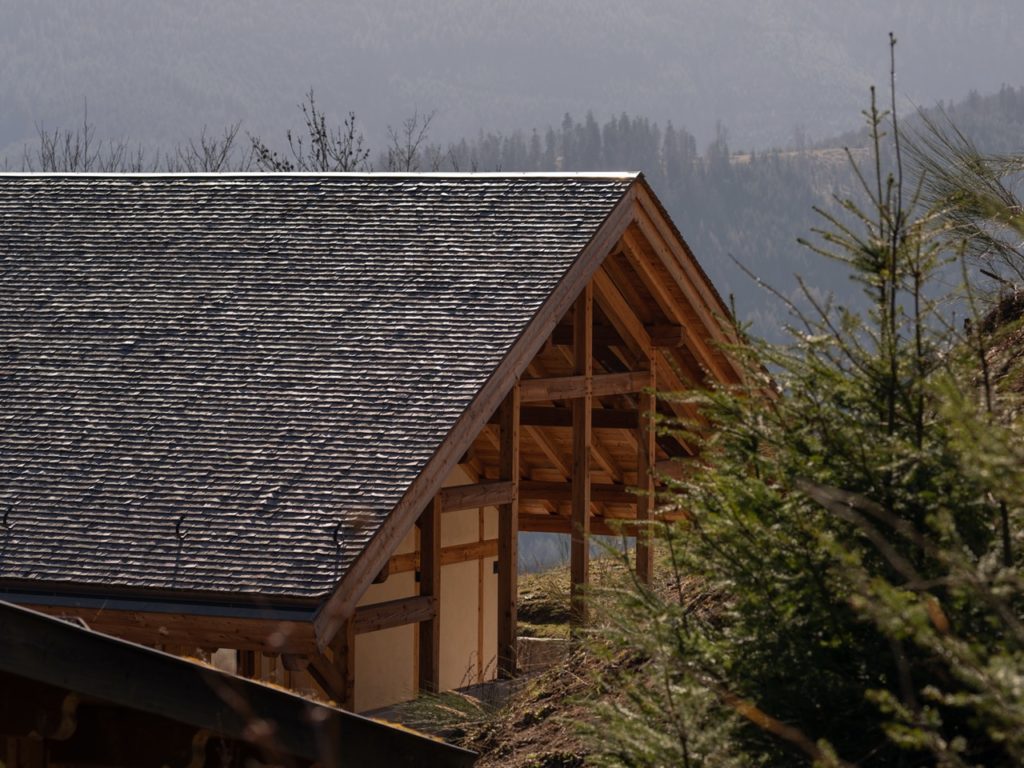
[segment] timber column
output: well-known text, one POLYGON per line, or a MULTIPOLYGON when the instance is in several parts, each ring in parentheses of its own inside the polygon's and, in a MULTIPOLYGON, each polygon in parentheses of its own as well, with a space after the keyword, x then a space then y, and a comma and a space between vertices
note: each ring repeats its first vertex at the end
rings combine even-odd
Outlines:
POLYGON ((589 543, 591 498, 590 459, 592 445, 593 351, 593 284, 588 283, 573 307, 573 351, 575 374, 584 378, 584 394, 572 401, 572 432, 573 454, 570 564, 571 580, 570 590, 572 623, 577 626, 587 624, 588 614, 584 591, 589 579, 589 543))
POLYGON ((418 630, 419 636, 419 676, 418 685, 421 692, 435 693, 439 691, 440 608, 441 548, 441 525, 442 509, 441 498, 438 494, 421 514, 419 522, 420 532, 420 577, 419 592, 421 596, 429 597, 431 605, 431 617, 420 622, 418 630))
POLYGON ((653 468, 656 458, 656 398, 652 391, 656 384, 654 359, 652 354, 646 358, 646 367, 651 373, 650 390, 638 394, 638 414, 637 437, 638 451, 636 521, 636 574, 642 582, 650 584, 653 577, 653 514, 655 499, 653 468))
POLYGON ((512 678, 517 670, 517 651, 518 531, 520 465, 520 420, 521 408, 520 388, 517 382, 501 405, 499 414, 500 434, 500 479, 511 483, 510 500, 498 506, 498 561, 497 637, 498 675, 502 678, 512 678))

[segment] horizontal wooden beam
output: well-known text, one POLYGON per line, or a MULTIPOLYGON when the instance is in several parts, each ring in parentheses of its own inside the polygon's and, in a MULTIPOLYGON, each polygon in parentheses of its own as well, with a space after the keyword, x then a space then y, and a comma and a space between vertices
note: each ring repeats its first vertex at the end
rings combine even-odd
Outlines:
MULTIPOLYGON (((572 499, 572 483, 547 482, 543 481, 523 480, 520 484, 520 498, 524 500, 545 500, 555 502, 566 502, 572 499)), ((597 503, 621 504, 629 505, 636 503, 636 495, 624 485, 618 484, 601 484, 591 483, 591 501, 597 503)))
MULTIPOLYGON (((534 402, 583 398, 587 393, 588 376, 578 375, 573 376, 531 379, 523 379, 520 385, 522 402, 534 402)), ((638 392, 651 385, 651 377, 648 371, 593 375, 590 379, 592 383, 591 394, 595 397, 628 394, 638 392)))
POLYGON ((357 607, 354 619, 356 635, 419 622, 431 619, 436 615, 436 596, 423 595, 357 607))
POLYGON ((31 609, 54 616, 80 618, 90 629, 148 646, 184 646, 192 648, 224 648, 259 651, 272 654, 283 653, 301 655, 308 654, 317 649, 312 624, 305 622, 138 611, 124 611, 108 608, 92 608, 40 605, 27 605, 31 609))
MULTIPOLYGON (((520 423, 524 426, 551 427, 571 427, 572 419, 571 409, 562 407, 524 406, 521 410, 520 423)), ((592 427, 599 429, 634 429, 639 416, 638 411, 627 409, 595 408, 592 413, 592 427)), ((492 419, 492 423, 497 423, 497 413, 492 419)))
MULTIPOLYGON (((441 566, 450 565, 498 555, 498 539, 492 539, 488 540, 446 547, 441 550, 441 566)), ((394 555, 389 562, 388 574, 393 574, 418 570, 419 566, 419 552, 412 552, 394 555)))
POLYGON ((504 480, 500 481, 488 481, 471 484, 447 487, 442 489, 439 494, 442 511, 449 512, 510 503, 513 495, 513 485, 511 481, 504 480))
MULTIPOLYGON (((681 324, 654 324, 643 326, 649 337, 652 346, 656 348, 671 348, 683 346, 685 342, 685 328, 681 324)), ((613 326, 596 326, 594 330, 593 342, 595 346, 621 346, 626 343, 623 337, 613 326)), ((564 324, 557 326, 552 336, 552 342, 557 346, 572 346, 573 332, 571 324, 564 324)))

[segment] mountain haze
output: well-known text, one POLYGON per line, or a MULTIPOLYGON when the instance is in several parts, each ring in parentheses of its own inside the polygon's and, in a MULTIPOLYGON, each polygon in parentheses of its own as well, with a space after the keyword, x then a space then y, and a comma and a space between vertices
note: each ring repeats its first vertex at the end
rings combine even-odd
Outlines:
POLYGON ((686 127, 702 142, 713 139, 716 120, 728 126, 734 148, 765 147, 789 143, 797 125, 815 138, 845 130, 864 103, 868 84, 886 79, 888 30, 900 36, 900 93, 918 105, 960 96, 972 88, 990 91, 1024 71, 1024 54, 1016 38, 1024 23, 1024 4, 1007 0, 967 3, 956 0, 848 0, 840 4, 805 0, 641 0, 626 4, 604 0, 543 1, 451 0, 441 2, 296 0, 287 4, 238 0, 168 2, 0 0, 0 152, 11 158, 39 125, 68 127, 80 121, 85 101, 98 132, 163 146, 241 120, 244 130, 263 136, 279 134, 295 122, 295 106, 311 85, 329 113, 356 111, 371 140, 379 144, 386 130, 414 111, 437 111, 432 137, 443 141, 485 130, 528 129, 558 122, 563 114, 593 111, 601 119, 623 111, 686 127))

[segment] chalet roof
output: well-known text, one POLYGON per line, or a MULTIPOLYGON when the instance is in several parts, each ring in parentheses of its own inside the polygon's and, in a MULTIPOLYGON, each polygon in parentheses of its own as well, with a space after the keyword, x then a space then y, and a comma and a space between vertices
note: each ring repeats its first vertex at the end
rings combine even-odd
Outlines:
POLYGON ((637 177, 633 175, 341 175, 133 176, 3 175, 0 184, 0 581, 27 586, 76 585, 314 598, 328 593, 374 535, 637 177))

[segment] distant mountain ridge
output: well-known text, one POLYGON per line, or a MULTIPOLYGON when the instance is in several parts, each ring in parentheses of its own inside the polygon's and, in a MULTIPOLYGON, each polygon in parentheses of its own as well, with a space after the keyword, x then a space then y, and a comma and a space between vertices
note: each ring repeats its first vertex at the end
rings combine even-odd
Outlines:
POLYGON ((728 125, 734 147, 757 148, 787 144, 798 124, 813 137, 836 134, 863 105, 868 84, 885 80, 888 30, 900 36, 900 92, 922 106, 976 89, 990 90, 1024 70, 1024 51, 1017 39, 1024 24, 1024 4, 1007 0, 967 3, 956 0, 847 0, 841 4, 804 0, 640 0, 627 4, 603 0, 520 0, 449 0, 445 2, 296 0, 272 4, 242 0, 137 2, 126 0, 0 0, 0 154, 33 137, 36 123, 64 127, 79 121, 85 99, 99 132, 164 145, 241 120, 245 129, 262 136, 284 133, 305 90, 313 85, 327 110, 337 116, 353 108, 365 121, 368 137, 379 145, 388 124, 396 124, 414 110, 437 110, 433 137, 448 140, 486 130, 511 130, 556 123, 564 112, 579 115, 592 108, 601 120, 623 111, 685 126, 703 142, 713 138, 716 120, 728 125))

